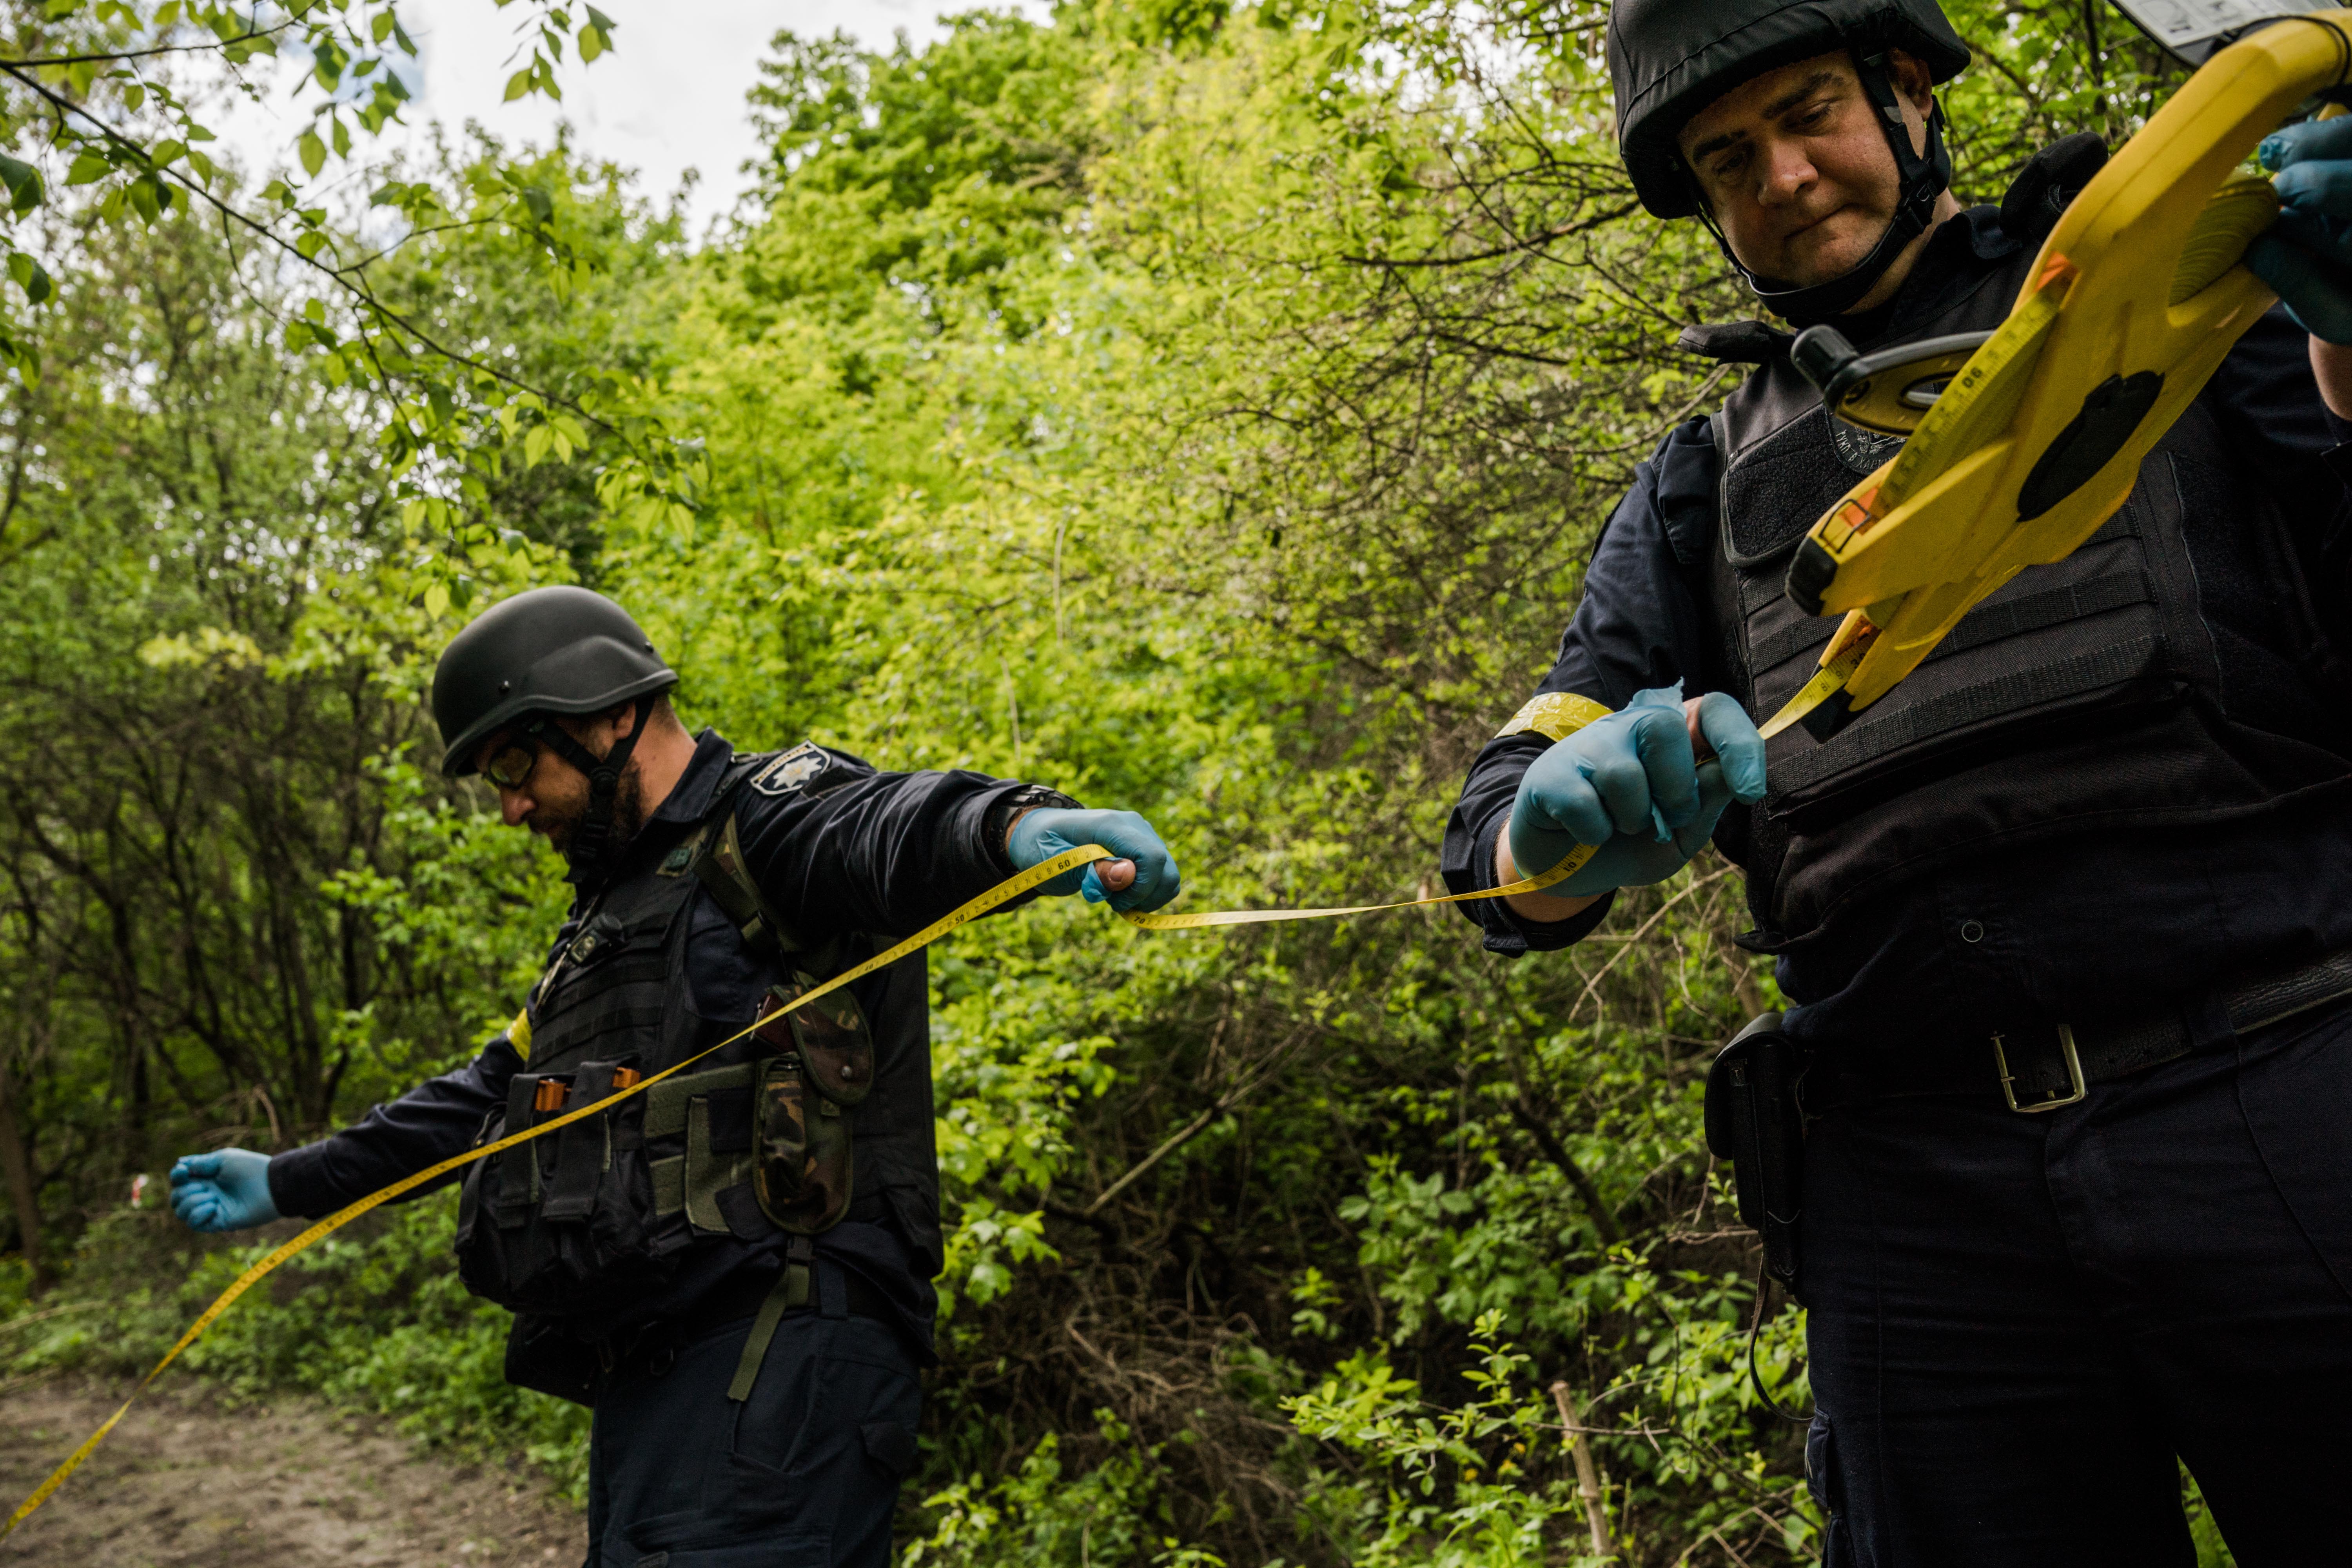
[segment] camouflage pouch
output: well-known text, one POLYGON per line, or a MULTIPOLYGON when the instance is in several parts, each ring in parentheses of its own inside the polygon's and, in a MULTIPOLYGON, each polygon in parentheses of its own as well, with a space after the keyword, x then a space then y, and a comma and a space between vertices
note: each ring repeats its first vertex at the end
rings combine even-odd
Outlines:
POLYGON ((758 1204, 770 1219, 789 1232, 814 1235, 840 1220, 853 1194, 853 1108, 867 1095, 874 1075, 872 1039, 860 1008, 845 989, 792 1011, 792 999, 815 984, 803 973, 793 987, 774 986, 763 1003, 757 1037, 779 1051, 761 1063, 753 1100, 753 1186, 758 1204))

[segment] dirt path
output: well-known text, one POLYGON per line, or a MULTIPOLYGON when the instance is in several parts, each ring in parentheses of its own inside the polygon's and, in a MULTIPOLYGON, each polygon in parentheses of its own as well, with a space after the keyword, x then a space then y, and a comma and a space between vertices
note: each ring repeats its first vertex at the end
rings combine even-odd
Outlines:
MULTIPOLYGON (((518 1480, 481 1466, 455 1464, 425 1453, 375 1422, 293 1401, 242 1409, 225 1420, 200 1386, 153 1391, 51 1500, 0 1547, 0 1563, 69 1564, 71 1568, 191 1568, 248 1563, 281 1568, 574 1568, 585 1551, 583 1521, 532 1475, 518 1480)), ((0 1509, 11 1508, 113 1410, 121 1392, 93 1384, 54 1380, 0 1392, 0 1509)))

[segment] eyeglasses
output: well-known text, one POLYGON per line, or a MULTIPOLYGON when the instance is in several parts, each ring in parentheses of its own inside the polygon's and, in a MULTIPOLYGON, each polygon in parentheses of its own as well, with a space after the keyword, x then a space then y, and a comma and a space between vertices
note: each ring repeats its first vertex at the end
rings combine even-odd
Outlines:
POLYGON ((520 742, 509 742, 483 763, 480 772, 494 784, 506 789, 520 789, 535 767, 541 751, 536 745, 520 742))

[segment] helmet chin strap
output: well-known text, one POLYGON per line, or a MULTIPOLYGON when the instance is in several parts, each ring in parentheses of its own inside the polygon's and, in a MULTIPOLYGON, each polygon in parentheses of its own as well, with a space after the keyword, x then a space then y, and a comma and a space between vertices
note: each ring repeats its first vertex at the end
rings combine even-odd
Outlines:
MULTIPOLYGON (((1868 54, 1856 47, 1854 57, 1861 85, 1877 112, 1895 160, 1898 175, 1898 205, 1887 226, 1869 254, 1846 272, 1822 283, 1799 288, 1755 273, 1738 258, 1713 216, 1703 192, 1699 192, 1698 214, 1723 252, 1766 308, 1797 326, 1811 326, 1847 312, 1873 289, 1906 247, 1931 226, 1937 201, 1949 186, 1951 158, 1943 134, 1944 118, 1940 103, 1934 103, 1927 121, 1926 153, 1915 151, 1884 47, 1875 47, 1868 54)), ((1695 185, 1696 174, 1685 170, 1695 185)))
POLYGON ((571 867, 569 880, 584 887, 594 887, 609 878, 624 845, 614 830, 620 782, 656 700, 649 695, 635 701, 633 728, 601 758, 583 745, 549 715, 541 715, 528 725, 523 733, 544 743, 589 780, 590 795, 588 808, 565 853, 571 867))

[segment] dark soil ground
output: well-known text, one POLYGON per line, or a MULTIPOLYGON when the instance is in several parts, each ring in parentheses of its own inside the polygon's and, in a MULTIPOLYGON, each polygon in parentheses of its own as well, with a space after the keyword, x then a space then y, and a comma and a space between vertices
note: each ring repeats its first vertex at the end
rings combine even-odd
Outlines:
MULTIPOLYGON (((178 1568, 233 1564, 291 1568, 574 1568, 584 1553, 584 1521, 534 1474, 453 1462, 423 1450, 373 1420, 292 1400, 226 1411, 201 1385, 164 1384, 143 1397, 109 1439, 48 1502, 0 1546, 0 1563, 60 1564, 75 1568, 178 1568)), ((125 1390, 98 1384, 56 1379, 0 1386, 0 1510, 10 1510, 114 1410, 125 1390)))

